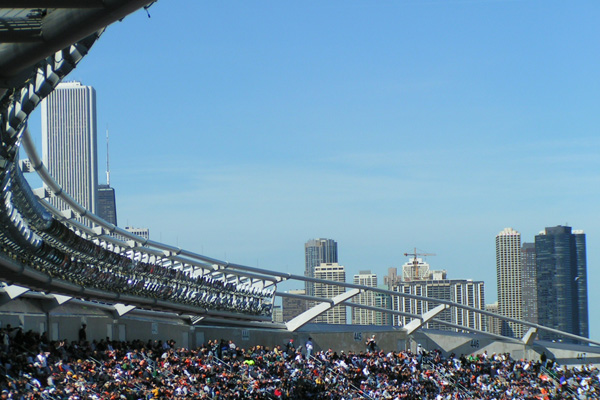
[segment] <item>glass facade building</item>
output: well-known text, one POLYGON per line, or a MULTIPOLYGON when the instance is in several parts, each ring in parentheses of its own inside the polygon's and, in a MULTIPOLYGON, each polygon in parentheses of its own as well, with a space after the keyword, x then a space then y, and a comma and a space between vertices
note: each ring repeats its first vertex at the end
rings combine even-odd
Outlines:
MULTIPOLYGON (((572 231, 571 227, 565 226, 549 227, 535 237, 535 246, 536 258, 538 323, 545 326, 585 337, 589 337, 587 285, 586 240, 583 231, 572 231)), ((547 340, 556 339, 556 335, 541 331, 540 337, 547 340)))
POLYGON ((116 197, 114 188, 108 185, 104 184, 100 184, 98 187, 97 210, 97 215, 116 226, 117 226, 116 197))

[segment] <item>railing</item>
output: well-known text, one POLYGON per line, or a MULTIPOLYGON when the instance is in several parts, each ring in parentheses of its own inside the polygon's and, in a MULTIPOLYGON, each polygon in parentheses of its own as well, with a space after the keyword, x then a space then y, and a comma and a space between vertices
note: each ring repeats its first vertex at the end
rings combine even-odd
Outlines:
POLYGON ((218 357, 214 354, 211 357, 215 360, 220 364, 225 366, 230 370, 228 371, 232 372, 232 366, 228 363, 218 357))
POLYGON ((260 317, 271 312, 272 290, 254 288, 213 278, 209 275, 197 275, 193 271, 178 269, 163 265, 168 258, 155 257, 153 262, 138 260, 135 256, 112 250, 98 241, 76 232, 54 217, 39 204, 17 166, 13 164, 4 170, 2 202, 0 208, 0 217, 2 224, 0 239, 23 259, 29 267, 50 278, 62 280, 72 285, 75 292, 79 292, 81 287, 103 291, 113 297, 122 295, 135 296, 144 303, 155 300, 173 302, 190 308, 238 313, 260 317))
POLYGON ((319 359, 311 354, 310 358, 318 363, 321 367, 325 367, 329 373, 333 375, 340 381, 345 381, 348 387, 352 389, 356 394, 363 398, 367 398, 372 400, 376 400, 370 396, 361 389, 352 384, 345 376, 342 376, 336 371, 332 368, 326 365, 319 359))
MULTIPOLYGON (((21 376, 21 378, 23 378, 27 380, 26 388, 28 386, 31 388, 40 388, 42 387, 41 382, 37 379, 26 373, 21 376), (35 383, 34 380, 38 382, 38 384, 35 383)), ((43 399, 55 400, 59 400, 60 398, 52 395, 49 393, 43 393, 46 391, 39 391, 39 396, 43 399)), ((97 394, 95 395, 99 395, 98 393, 94 392, 90 389, 87 389, 88 392, 91 392, 97 394)))
POLYGON ((99 366, 100 366, 104 365, 98 360, 93 357, 89 356, 87 357, 99 366))
MULTIPOLYGON (((142 352, 137 355, 142 357, 140 358, 146 362, 153 372, 167 379, 169 379, 173 382, 178 381, 183 378, 189 381, 188 389, 189 393, 187 395, 200 393, 196 387, 195 382, 191 381, 190 376, 183 373, 179 376, 165 371, 161 372, 156 366, 156 362, 146 355, 146 354, 142 352)), ((135 385, 139 389, 143 389, 143 386, 139 385, 135 385)), ((178 387, 180 386, 176 385, 178 387)))
MULTIPOLYGON (((434 364, 430 360, 428 357, 423 357, 421 363, 422 367, 426 366, 428 369, 433 371, 435 375, 440 376, 444 379, 448 381, 452 386, 464 396, 469 399, 476 399, 475 395, 470 391, 463 385, 453 376, 440 370, 436 369, 434 364)), ((435 380, 434 381, 439 389, 439 386, 435 380)))
POLYGON ((552 381, 555 387, 561 392, 565 391, 573 398, 578 398, 578 394, 567 382, 563 385, 561 384, 560 379, 557 374, 553 371, 541 365, 540 372, 548 376, 552 381))
POLYGON ((441 375, 446 379, 452 384, 454 388, 458 390, 463 396, 467 396, 465 398, 469 399, 473 399, 475 398, 471 391, 470 391, 463 385, 454 377, 448 374, 446 375, 441 375))

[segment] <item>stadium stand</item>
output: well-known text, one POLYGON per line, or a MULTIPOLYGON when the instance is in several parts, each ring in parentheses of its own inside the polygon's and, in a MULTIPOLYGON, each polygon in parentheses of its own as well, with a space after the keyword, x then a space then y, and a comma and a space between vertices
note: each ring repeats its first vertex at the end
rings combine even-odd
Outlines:
POLYGON ((600 396, 599 370, 591 365, 574 368, 561 367, 550 360, 514 360, 507 354, 480 354, 443 357, 439 350, 413 353, 409 351, 389 352, 383 351, 338 353, 331 350, 321 351, 308 359, 300 349, 278 346, 272 349, 258 345, 245 349, 223 340, 211 340, 196 349, 177 348, 174 341, 67 341, 50 341, 43 335, 8 326, 0 331, 3 345, 0 355, 0 382, 1 398, 28 399, 179 399, 188 398, 211 399, 346 399, 355 398, 378 399, 552 399, 566 398, 591 399, 600 396))

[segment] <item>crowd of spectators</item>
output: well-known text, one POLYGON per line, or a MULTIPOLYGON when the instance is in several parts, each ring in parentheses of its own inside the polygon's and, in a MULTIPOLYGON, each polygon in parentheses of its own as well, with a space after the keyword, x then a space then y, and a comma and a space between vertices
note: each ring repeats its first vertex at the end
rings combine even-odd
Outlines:
POLYGON ((516 360, 505 354, 444 355, 436 350, 428 352, 421 348, 417 351, 385 352, 371 346, 363 352, 317 351, 307 358, 305 346, 294 347, 293 341, 274 348, 255 346, 243 349, 231 341, 210 340, 198 349, 178 348, 174 341, 87 341, 82 334, 79 341, 49 341, 45 334, 40 335, 31 331, 25 332, 9 325, 0 330, 2 348, 0 354, 0 399, 263 399, 523 399, 600 398, 599 370, 595 367, 563 368, 548 361, 516 360))

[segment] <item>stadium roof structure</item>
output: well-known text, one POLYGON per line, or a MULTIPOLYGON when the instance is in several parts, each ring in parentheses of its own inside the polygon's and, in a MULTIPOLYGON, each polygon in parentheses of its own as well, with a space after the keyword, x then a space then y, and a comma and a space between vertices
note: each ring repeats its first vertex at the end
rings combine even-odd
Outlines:
POLYGON ((436 315, 451 306, 529 326, 530 330, 521 341, 529 345, 539 329, 579 341, 600 345, 595 341, 535 324, 503 317, 486 311, 446 301, 342 282, 335 282, 235 264, 205 256, 170 245, 139 237, 94 215, 73 200, 50 175, 38 155, 27 130, 27 121, 30 114, 82 60, 107 26, 141 8, 150 7, 155 1, 140 0, 14 0, 2 3, 16 8, 0 8, 0 181, 3 189, 0 202, 0 280, 7 284, 3 290, 11 300, 33 290, 61 301, 80 299, 102 303, 120 315, 135 308, 190 316, 195 322, 205 318, 215 323, 233 323, 296 331, 332 306, 340 304, 412 317, 414 321, 401 328, 409 334, 431 321, 466 331, 474 330, 436 319, 436 315), (389 295, 428 301, 438 305, 423 315, 410 315, 391 310, 349 303, 352 297, 364 291, 372 291, 389 295), (277 284, 285 280, 330 284, 345 287, 346 293, 331 299, 277 292, 277 284), (270 320, 275 296, 309 300, 318 304, 286 324, 275 324, 270 320), (22 173, 36 171, 45 184, 44 188, 33 191, 22 173), (45 201, 50 196, 60 196, 70 207, 66 210, 58 210, 45 201), (29 160, 18 160, 21 144, 27 152, 29 160), (83 217, 88 224, 78 222, 74 217, 83 217))

